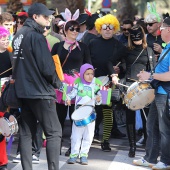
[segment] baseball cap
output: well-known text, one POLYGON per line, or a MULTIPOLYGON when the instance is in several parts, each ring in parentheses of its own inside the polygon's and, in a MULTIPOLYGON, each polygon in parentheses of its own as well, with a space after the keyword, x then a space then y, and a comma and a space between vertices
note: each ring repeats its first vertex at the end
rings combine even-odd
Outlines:
POLYGON ((170 17, 166 17, 163 22, 164 23, 168 25, 169 27, 170 25, 170 17))
POLYGON ((28 10, 28 14, 30 18, 31 17, 35 14, 40 15, 41 14, 47 16, 51 15, 56 11, 52 11, 47 8, 44 4, 40 3, 36 3, 32 4, 28 10))

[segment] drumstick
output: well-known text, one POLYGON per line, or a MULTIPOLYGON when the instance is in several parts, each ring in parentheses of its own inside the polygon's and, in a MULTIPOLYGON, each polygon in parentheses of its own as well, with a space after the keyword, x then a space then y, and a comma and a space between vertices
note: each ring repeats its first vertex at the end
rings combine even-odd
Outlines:
POLYGON ((12 68, 13 67, 10 68, 5 71, 1 73, 0 74, 1 75, 11 70, 12 68))
POLYGON ((128 79, 136 82, 139 81, 134 79, 128 78, 127 78, 128 79))
POLYGON ((129 86, 119 83, 116 84, 119 85, 123 86, 127 88, 129 88, 129 86))
POLYGON ((105 76, 101 81, 103 85, 104 80, 108 77, 108 76, 109 75, 105 76))
MULTIPOLYGON (((121 63, 120 61, 115 67, 118 67, 121 63)), ((114 66, 113 65, 113 67, 114 67, 114 66)))

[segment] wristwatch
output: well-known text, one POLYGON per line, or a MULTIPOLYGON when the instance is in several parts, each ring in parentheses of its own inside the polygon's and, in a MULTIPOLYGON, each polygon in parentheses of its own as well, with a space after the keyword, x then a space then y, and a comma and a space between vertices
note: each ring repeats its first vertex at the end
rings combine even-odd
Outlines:
POLYGON ((153 80, 154 79, 153 74, 152 72, 151 72, 149 80, 153 80))

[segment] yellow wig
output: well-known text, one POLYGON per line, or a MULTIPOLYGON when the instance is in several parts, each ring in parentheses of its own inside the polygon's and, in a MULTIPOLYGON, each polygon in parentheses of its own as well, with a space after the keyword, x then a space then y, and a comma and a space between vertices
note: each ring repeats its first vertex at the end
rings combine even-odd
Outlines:
POLYGON ((114 33, 115 33, 120 30, 120 24, 117 18, 114 16, 110 14, 108 14, 102 17, 97 19, 95 23, 95 25, 96 29, 99 34, 101 33, 101 29, 103 24, 112 24, 114 27, 114 33))

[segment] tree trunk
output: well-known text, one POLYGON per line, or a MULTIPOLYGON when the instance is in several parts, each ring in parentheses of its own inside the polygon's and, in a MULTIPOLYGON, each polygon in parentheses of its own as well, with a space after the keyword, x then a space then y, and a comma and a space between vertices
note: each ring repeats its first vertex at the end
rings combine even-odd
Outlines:
POLYGON ((117 7, 117 12, 118 10, 117 15, 117 17, 120 23, 122 23, 123 20, 128 19, 132 19, 132 21, 134 17, 137 13, 137 8, 132 4, 132 0, 118 0, 117 7))
POLYGON ((9 0, 9 2, 7 4, 7 10, 6 11, 8 12, 15 13, 19 11, 22 11, 23 9, 23 4, 19 1, 21 0, 9 0))
POLYGON ((46 0, 32 0, 32 3, 39 2, 37 3, 41 3, 45 5, 46 5, 46 0))
POLYGON ((52 8, 56 7, 58 9, 59 13, 64 12, 66 7, 67 8, 72 12, 72 15, 78 8, 80 11, 80 13, 84 13, 85 4, 85 0, 51 0, 50 2, 49 0, 48 7, 52 8))

